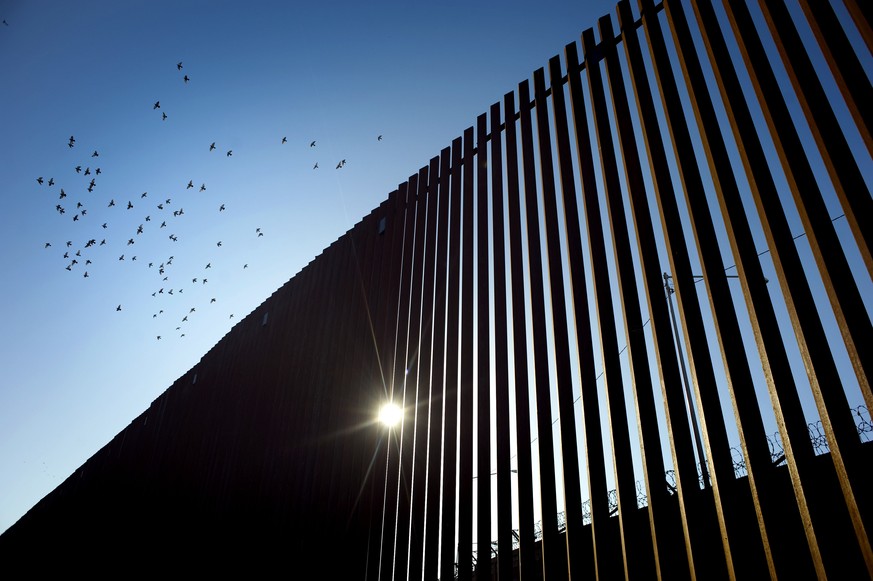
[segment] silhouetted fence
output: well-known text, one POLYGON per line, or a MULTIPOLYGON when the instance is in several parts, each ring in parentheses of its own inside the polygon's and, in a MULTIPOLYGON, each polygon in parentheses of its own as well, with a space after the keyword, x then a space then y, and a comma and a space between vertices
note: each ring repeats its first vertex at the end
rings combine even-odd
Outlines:
POLYGON ((385 248, 365 260, 379 266, 378 289, 365 287, 386 397, 403 406, 403 422, 392 430, 372 471, 374 519, 370 533, 368 579, 566 578, 645 579, 872 576, 869 452, 869 421, 873 343, 871 323, 871 160, 870 11, 865 3, 847 0, 844 7, 821 1, 762 0, 754 9, 741 0, 712 3, 641 0, 636 14, 626 0, 617 4, 617 31, 608 15, 533 74, 394 192, 377 214, 385 248))

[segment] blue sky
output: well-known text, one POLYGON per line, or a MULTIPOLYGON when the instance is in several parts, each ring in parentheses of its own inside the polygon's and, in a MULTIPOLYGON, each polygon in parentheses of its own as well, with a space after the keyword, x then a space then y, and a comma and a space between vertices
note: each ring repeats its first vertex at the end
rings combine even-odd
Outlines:
POLYGON ((346 2, 322 3, 190 1, 1 1, 0 30, 0 108, 5 114, 0 139, 2 211, 0 304, 4 305, 4 335, 0 361, 0 532, 6 529, 129 423, 241 319, 456 137, 495 101, 613 8, 614 2, 517 2, 346 2))

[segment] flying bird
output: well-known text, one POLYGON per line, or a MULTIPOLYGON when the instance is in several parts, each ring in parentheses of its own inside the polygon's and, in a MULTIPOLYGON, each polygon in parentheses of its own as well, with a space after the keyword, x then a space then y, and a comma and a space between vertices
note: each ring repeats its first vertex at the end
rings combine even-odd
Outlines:
POLYGON ((75 141, 74 135, 73 137, 71 134, 68 145, 70 148, 74 147, 75 141))
POLYGON ((283 137, 281 141, 282 144, 285 144, 287 141, 287 137, 283 137))
POLYGON ((43 183, 43 177, 39 176, 37 179, 38 184, 42 185, 43 183))
POLYGON ((66 196, 65 192, 63 188, 61 188, 60 193, 59 199, 62 199, 66 197, 66 196))
POLYGON ((216 146, 215 142, 212 142, 210 146, 209 151, 213 151, 216 147, 216 146))
POLYGON ((222 246, 222 242, 220 241, 218 241, 217 244, 218 247, 221 247, 222 246))
POLYGON ((219 211, 223 211, 225 210, 225 206, 226 205, 222 204, 219 209, 219 211))
POLYGON ((51 243, 50 242, 46 242, 44 248, 48 248, 51 247, 51 243))
POLYGON ((153 110, 159 109, 160 107, 160 101, 156 101, 153 107, 153 110))
POLYGON ((228 157, 232 156, 232 150, 228 150, 226 156, 228 157))
POLYGON ((50 178, 48 182, 48 186, 50 186, 50 187, 54 185, 54 181, 53 178, 50 178))
POLYGON ((193 180, 192 180, 188 182, 186 189, 189 189, 194 187, 193 184, 193 180))
POLYGON ((210 302, 210 304, 213 303, 217 302, 216 301, 215 297, 214 299, 213 297, 210 302))
POLYGON ((113 198, 109 203, 107 207, 111 207, 115 206, 115 203, 113 198))
POLYGON ((95 150, 92 154, 91 158, 92 157, 99 157, 99 154, 97 150, 95 150))
POLYGON ((116 311, 121 311, 122 309, 122 308, 121 304, 119 304, 116 309, 116 311))
POLYGON ((206 190, 206 188, 205 183, 203 183, 200 188, 199 191, 202 192, 206 190))
POLYGON ((383 137, 382 135, 378 135, 377 140, 378 141, 382 141, 383 137))
POLYGON ((211 268, 211 263, 208 263, 205 267, 205 269, 207 269, 211 268))
POLYGON ((177 68, 178 70, 182 70, 183 66, 183 64, 181 61, 177 63, 177 68))
POLYGON ((81 166, 79 165, 77 165, 75 169, 76 173, 81 173, 81 166))
POLYGON ((147 197, 147 192, 143 192, 145 193, 141 194, 141 199, 147 197))
POLYGON ((96 168, 95 173, 96 175, 100 175, 101 174, 101 170, 98 166, 98 168, 96 168))
POLYGON ((164 112, 162 112, 162 119, 164 122, 167 118, 167 114, 164 112))
POLYGON ((316 141, 314 140, 310 143, 310 147, 315 147, 316 145, 316 141))
POLYGON ((188 83, 190 79, 186 74, 183 78, 184 82, 187 83, 188 83))
POLYGON ((68 247, 68 248, 72 246, 72 241, 67 241, 66 243, 66 247, 68 247))
POLYGON ((91 174, 90 169, 89 167, 86 167, 84 174, 86 176, 91 174))
POLYGON ((129 201, 127 207, 128 210, 133 208, 133 204, 129 201))
POLYGON ((316 162, 313 168, 314 169, 318 169, 318 163, 316 162))

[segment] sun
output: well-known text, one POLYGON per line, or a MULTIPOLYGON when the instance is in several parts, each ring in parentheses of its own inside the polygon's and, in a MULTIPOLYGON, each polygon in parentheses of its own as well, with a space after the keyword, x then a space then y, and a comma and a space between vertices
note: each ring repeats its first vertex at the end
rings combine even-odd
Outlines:
POLYGON ((398 424, 402 418, 402 412, 401 408, 392 402, 389 402, 380 409, 379 416, 379 421, 386 426, 392 427, 398 424))

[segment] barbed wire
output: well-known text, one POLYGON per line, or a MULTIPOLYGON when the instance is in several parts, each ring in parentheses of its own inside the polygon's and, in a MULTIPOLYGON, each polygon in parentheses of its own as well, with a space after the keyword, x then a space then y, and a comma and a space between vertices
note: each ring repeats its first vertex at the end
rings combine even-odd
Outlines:
MULTIPOLYGON (((859 437, 862 442, 869 442, 873 437, 873 422, 868 408, 862 404, 850 410, 854 420, 859 437)), ((830 451, 822 421, 819 420, 808 424, 809 437, 816 455, 822 455, 830 451)), ((770 451, 771 459, 774 465, 783 465, 786 461, 785 452, 779 431, 766 435, 770 451)), ((740 447, 730 447, 735 477, 740 478, 747 476, 745 460, 740 447)), ((607 492, 607 503, 610 518, 618 515, 618 496, 616 488, 607 492)), ((645 486, 640 481, 636 481, 637 508, 645 508, 648 504, 645 486)), ((672 495, 677 493, 676 472, 671 469, 665 472, 665 484, 672 495)), ((591 525, 591 502, 589 498, 582 503, 582 513, 583 525, 591 525)), ((562 511, 557 514, 558 533, 566 531, 566 512, 562 511)), ((536 542, 543 540, 542 521, 534 522, 534 538, 536 542)), ((512 529, 512 549, 516 551, 519 547, 519 529, 512 529)), ((704 488, 704 478, 698 463, 698 486, 704 488)), ((491 557, 497 556, 497 541, 491 541, 491 557)), ((473 570, 478 566, 474 555, 473 570)), ((457 579, 457 563, 455 563, 455 571, 457 579)))

